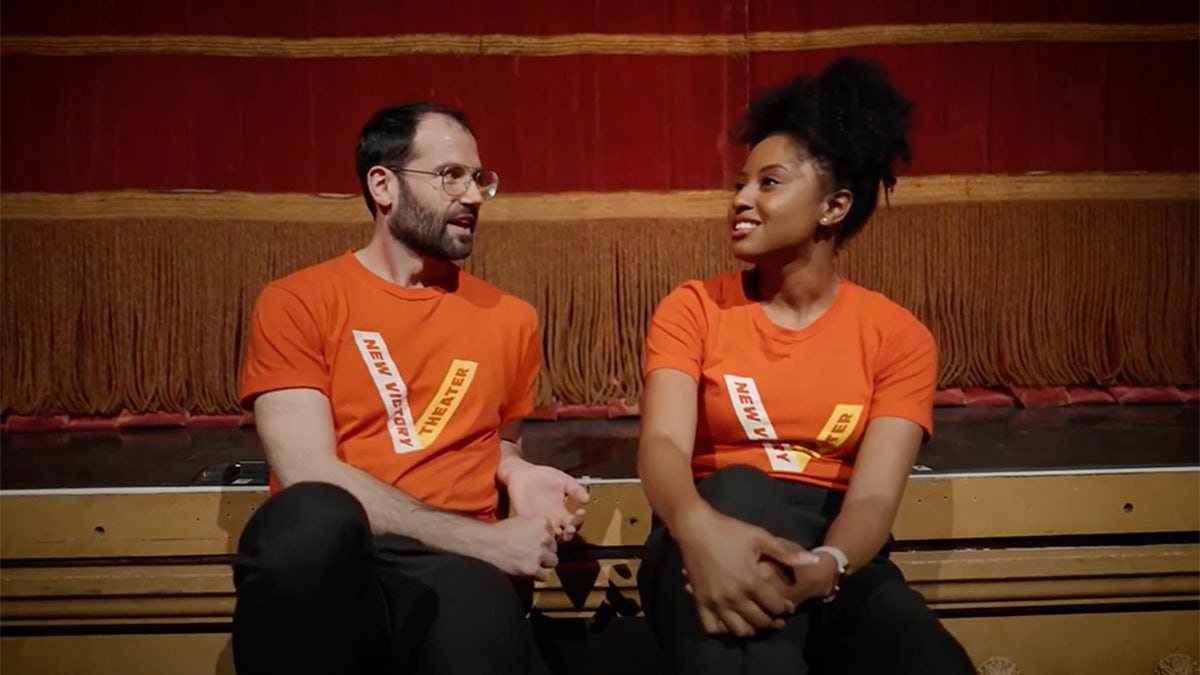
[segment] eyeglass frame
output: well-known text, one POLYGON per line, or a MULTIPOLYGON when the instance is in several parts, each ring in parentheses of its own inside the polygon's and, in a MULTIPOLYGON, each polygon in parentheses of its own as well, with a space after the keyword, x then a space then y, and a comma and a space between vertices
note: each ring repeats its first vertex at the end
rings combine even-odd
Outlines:
POLYGON ((456 198, 460 197, 467 192, 472 184, 477 187, 484 201, 488 201, 494 198, 498 192, 499 174, 493 170, 482 168, 473 169, 462 191, 456 194, 450 191, 446 185, 447 172, 455 168, 471 170, 471 167, 460 164, 450 164, 437 171, 431 171, 407 168, 386 164, 379 165, 395 173, 412 173, 439 177, 441 190, 447 195, 456 198), (495 178, 493 188, 489 190, 481 187, 478 181, 479 176, 485 172, 492 174, 495 178))

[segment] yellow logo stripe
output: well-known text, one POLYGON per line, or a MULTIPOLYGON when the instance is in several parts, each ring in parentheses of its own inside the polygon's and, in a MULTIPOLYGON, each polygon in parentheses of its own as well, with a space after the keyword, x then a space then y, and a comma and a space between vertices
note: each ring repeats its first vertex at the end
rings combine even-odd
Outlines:
POLYGON ((787 443, 781 443, 774 451, 782 453, 788 453, 789 460, 795 464, 800 472, 804 471, 811 459, 820 457, 819 453, 803 445, 787 443))
POLYGON ((478 362, 455 359, 451 364, 442 383, 433 399, 428 405, 416 423, 419 439, 423 447, 429 447, 438 437, 454 414, 469 388, 478 368, 478 362))
POLYGON ((861 417, 863 409, 862 405, 837 404, 817 438, 822 443, 838 448, 854 431, 861 417))

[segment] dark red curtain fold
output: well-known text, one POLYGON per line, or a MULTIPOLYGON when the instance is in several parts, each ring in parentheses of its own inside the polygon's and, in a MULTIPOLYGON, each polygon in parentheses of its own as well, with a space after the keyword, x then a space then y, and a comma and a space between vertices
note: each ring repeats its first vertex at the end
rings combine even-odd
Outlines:
POLYGON ((431 3, 424 0, 392 0, 388 2, 348 2, 341 0, 76 0, 54 3, 7 0, 0 6, 4 33, 59 35, 133 34, 233 35, 296 38, 344 36, 373 36, 419 33, 546 35, 583 32, 618 33, 729 33, 747 29, 755 31, 791 31, 836 28, 845 26, 961 22, 1075 22, 1082 23, 1195 22, 1200 14, 1196 3, 1179 0, 1144 0, 1136 2, 1105 0, 976 0, 958 3, 941 0, 849 0, 842 2, 782 0, 593 0, 589 1, 527 0, 512 2, 469 0, 453 4, 431 3))
POLYGON ((991 44, 892 45, 742 56, 609 55, 281 59, 167 55, 50 57, 10 54, 0 60, 2 169, 0 191, 62 191, 133 189, 196 189, 354 193, 353 141, 365 117, 380 106, 411 98, 431 98, 465 108, 477 131, 485 161, 500 171, 506 192, 708 189, 724 187, 742 155, 725 140, 750 94, 802 71, 815 71, 844 53, 881 59, 916 105, 913 174, 1096 171, 1194 172, 1200 164, 1197 89, 1200 55, 1196 44, 991 44))

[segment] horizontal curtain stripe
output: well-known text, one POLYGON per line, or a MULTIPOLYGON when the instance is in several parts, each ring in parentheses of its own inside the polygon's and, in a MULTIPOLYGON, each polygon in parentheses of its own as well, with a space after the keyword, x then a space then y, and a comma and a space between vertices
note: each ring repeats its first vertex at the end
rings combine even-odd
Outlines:
MULTIPOLYGON (((187 220, 230 220, 308 223, 341 223, 366 221, 369 217, 359 194, 326 194, 184 191, 126 191, 65 193, 35 192, 0 193, 0 218, 28 220, 75 220, 145 218, 177 218, 187 220)), ((951 175, 902 177, 888 201, 893 206, 946 203, 1084 200, 1200 200, 1200 174, 1115 174, 1081 173, 1038 175, 951 175)), ((557 222, 675 218, 687 219, 720 217, 726 208, 729 192, 721 190, 645 191, 502 194, 483 209, 486 221, 557 222)))
POLYGON ((583 33, 555 35, 464 34, 416 34, 379 37, 353 37, 298 39, 212 35, 99 35, 77 36, 7 35, 0 37, 0 53, 66 57, 114 54, 165 54, 252 58, 355 58, 412 55, 500 55, 550 57, 570 55, 727 55, 831 49, 875 45, 1011 42, 1194 42, 1200 38, 1196 24, 990 23, 875 25, 805 31, 686 35, 672 34, 617 34, 583 33))

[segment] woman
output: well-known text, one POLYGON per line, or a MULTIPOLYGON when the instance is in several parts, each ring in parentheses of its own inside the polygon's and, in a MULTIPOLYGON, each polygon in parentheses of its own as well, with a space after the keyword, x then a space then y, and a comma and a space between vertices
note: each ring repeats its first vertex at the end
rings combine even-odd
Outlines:
POLYGON ((974 673, 969 658, 887 558, 891 527, 911 467, 930 430, 938 358, 932 335, 914 316, 890 300, 839 277, 835 264, 837 250, 864 226, 874 210, 879 190, 895 185, 893 166, 908 162, 909 101, 893 89, 879 65, 847 57, 831 65, 815 79, 803 75, 754 99, 733 139, 752 148, 734 187, 729 216, 732 253, 753 268, 677 287, 657 307, 647 336, 638 471, 658 522, 647 547, 638 582, 647 616, 676 669, 683 673, 950 673, 974 673))

